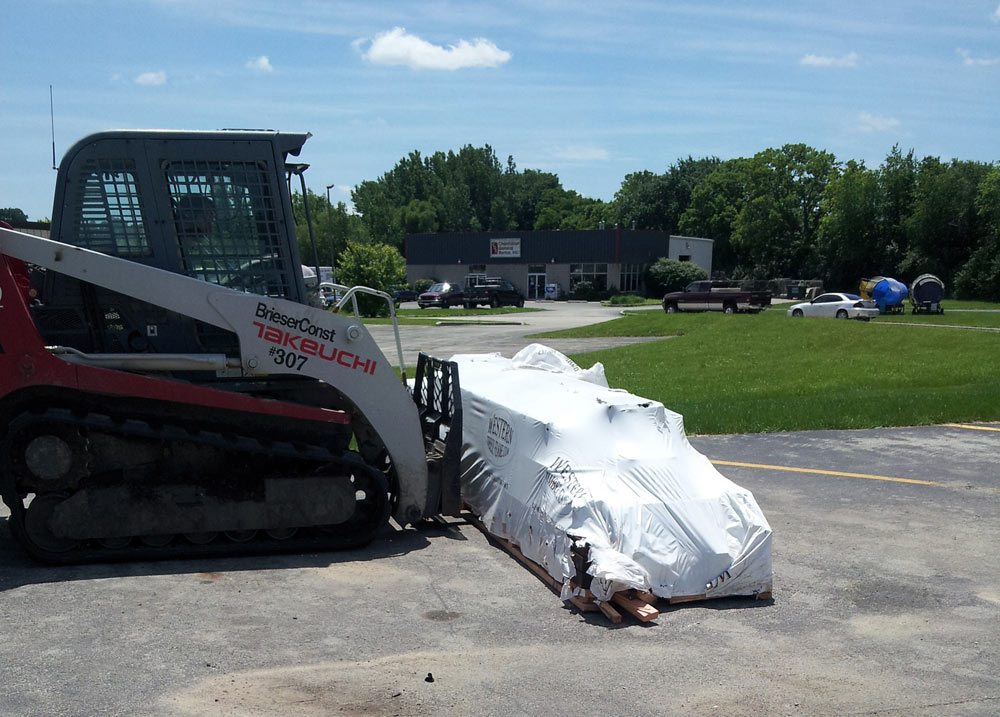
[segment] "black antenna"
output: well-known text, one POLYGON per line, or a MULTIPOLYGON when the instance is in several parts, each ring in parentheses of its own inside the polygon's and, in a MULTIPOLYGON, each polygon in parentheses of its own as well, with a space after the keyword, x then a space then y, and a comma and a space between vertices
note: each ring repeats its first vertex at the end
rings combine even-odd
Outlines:
POLYGON ((52 149, 52 169, 57 171, 55 142, 54 133, 54 115, 53 92, 53 86, 50 84, 49 88, 50 92, 50 121, 51 127, 52 149))

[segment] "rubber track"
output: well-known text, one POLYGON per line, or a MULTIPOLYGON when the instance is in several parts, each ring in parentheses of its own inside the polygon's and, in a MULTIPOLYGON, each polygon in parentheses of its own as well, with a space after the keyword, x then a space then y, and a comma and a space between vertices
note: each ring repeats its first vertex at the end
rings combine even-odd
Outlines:
POLYGON ((23 413, 9 425, 2 454, 7 455, 10 441, 21 427, 49 422, 80 427, 92 431, 139 439, 210 446, 227 452, 287 458, 315 463, 317 468, 340 464, 346 474, 363 473, 375 484, 375 494, 383 498, 374 513, 376 519, 360 524, 353 521, 327 528, 300 528, 295 536, 286 540, 274 540, 261 529, 253 540, 240 543, 231 540, 221 533, 207 545, 191 544, 179 533, 166 547, 145 546, 135 537, 126 548, 115 549, 102 546, 95 540, 83 542, 80 548, 62 553, 45 552, 25 539, 21 524, 25 512, 11 470, 3 470, 1 491, 11 510, 11 528, 20 545, 36 560, 53 564, 173 559, 310 552, 356 548, 371 542, 388 522, 390 510, 388 481, 383 473, 352 452, 336 454, 326 447, 307 443, 265 440, 249 435, 212 430, 194 429, 163 422, 160 417, 127 418, 97 411, 84 414, 61 406, 23 413), (11 506, 8 498, 19 498, 11 506))

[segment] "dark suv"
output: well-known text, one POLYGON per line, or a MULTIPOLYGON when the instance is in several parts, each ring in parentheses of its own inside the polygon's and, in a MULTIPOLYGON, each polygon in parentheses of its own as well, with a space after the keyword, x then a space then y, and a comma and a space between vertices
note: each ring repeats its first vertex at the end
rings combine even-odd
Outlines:
POLYGON ((407 287, 399 287, 391 290, 391 295, 396 303, 412 301, 416 301, 419 295, 416 291, 407 287))
POLYGON ((488 305, 493 308, 497 308, 501 306, 512 306, 523 307, 525 298, 509 281, 502 279, 488 279, 486 283, 468 287, 465 289, 464 305, 466 309, 471 309, 483 304, 488 305))

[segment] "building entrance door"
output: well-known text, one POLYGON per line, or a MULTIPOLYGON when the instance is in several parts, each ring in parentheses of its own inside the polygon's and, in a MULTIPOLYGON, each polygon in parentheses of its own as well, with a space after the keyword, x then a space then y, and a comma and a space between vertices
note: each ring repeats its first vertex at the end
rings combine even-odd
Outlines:
POLYGON ((532 300, 537 300, 544 299, 545 291, 545 277, 544 266, 539 267, 529 267, 529 271, 527 277, 527 299, 532 300))

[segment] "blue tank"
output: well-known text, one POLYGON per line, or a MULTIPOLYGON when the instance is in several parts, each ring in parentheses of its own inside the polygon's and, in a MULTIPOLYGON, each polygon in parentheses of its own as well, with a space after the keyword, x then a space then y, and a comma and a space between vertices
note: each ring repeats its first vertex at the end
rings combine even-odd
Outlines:
POLYGON ((903 304, 909 293, 907 286, 901 282, 891 278, 882 278, 871 288, 871 296, 878 306, 880 313, 899 312, 903 311, 903 304))

